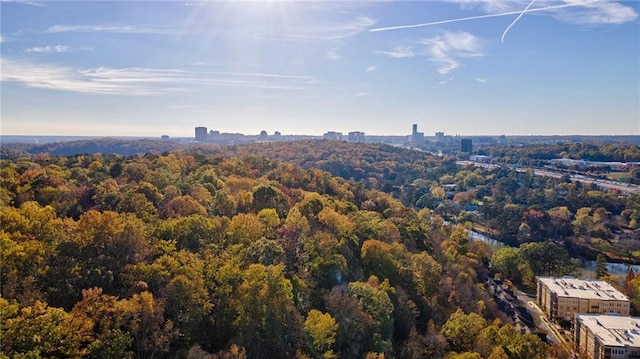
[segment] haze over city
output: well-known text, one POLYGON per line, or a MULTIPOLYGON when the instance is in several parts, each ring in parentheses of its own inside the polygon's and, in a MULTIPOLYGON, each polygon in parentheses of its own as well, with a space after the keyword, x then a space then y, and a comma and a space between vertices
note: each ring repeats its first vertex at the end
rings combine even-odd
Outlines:
POLYGON ((268 1, 245 2, 111 1, 104 2, 2 1, 1 131, 2 135, 193 136, 193 128, 201 125, 218 131, 257 134, 263 129, 271 133, 320 135, 328 131, 360 131, 373 135, 407 134, 407 123, 417 123, 428 136, 439 130, 449 134, 560 134, 625 135, 640 134, 640 34, 638 30, 639 1, 514 0, 453 0, 418 2, 324 2, 268 1))

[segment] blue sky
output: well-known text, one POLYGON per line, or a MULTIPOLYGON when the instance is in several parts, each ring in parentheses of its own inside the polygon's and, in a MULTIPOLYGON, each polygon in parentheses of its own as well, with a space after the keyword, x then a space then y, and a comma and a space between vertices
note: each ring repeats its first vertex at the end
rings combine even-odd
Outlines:
POLYGON ((413 122, 428 136, 437 131, 465 135, 534 134, 640 134, 640 1, 577 0, 533 0, 363 1, 257 1, 253 2, 123 1, 33 1, 1 1, 1 134, 56 135, 193 136, 195 125, 223 132, 303 134, 319 135, 327 131, 361 131, 373 135, 410 133, 413 122))

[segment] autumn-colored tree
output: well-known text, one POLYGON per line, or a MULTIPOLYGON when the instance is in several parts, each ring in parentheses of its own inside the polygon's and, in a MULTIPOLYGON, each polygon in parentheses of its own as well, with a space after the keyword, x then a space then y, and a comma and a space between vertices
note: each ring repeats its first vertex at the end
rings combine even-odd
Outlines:
POLYGON ((249 357, 292 357, 301 344, 299 335, 302 323, 293 303, 293 289, 290 281, 283 276, 283 266, 266 266, 259 264, 253 264, 242 274, 243 280, 238 287, 233 306, 238 314, 234 322, 240 342, 247 349, 249 357))
POLYGON ((240 213, 232 218, 227 229, 227 237, 230 244, 242 244, 247 245, 257 240, 265 234, 265 226, 257 215, 250 213, 240 213))
POLYGON ((323 359, 331 359, 337 357, 332 348, 335 342, 338 325, 334 318, 330 314, 321 312, 313 308, 308 314, 304 326, 305 332, 311 337, 311 341, 314 349, 323 359))
POLYGON ((453 313, 442 327, 441 332, 447 339, 452 349, 457 352, 462 352, 472 350, 476 337, 485 326, 487 322, 482 317, 475 313, 465 314, 460 308, 457 311, 453 313))

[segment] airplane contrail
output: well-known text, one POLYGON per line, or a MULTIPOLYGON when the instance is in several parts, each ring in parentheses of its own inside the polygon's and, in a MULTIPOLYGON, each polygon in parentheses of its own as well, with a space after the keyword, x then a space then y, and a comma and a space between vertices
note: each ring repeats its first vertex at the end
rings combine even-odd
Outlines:
POLYGON ((461 18, 444 20, 433 22, 423 23, 417 24, 386 27, 370 29, 369 32, 375 32, 395 30, 423 27, 444 24, 465 21, 480 19, 514 15, 526 13, 537 12, 549 10, 565 8, 579 6, 591 3, 603 1, 604 0, 590 0, 582 2, 558 5, 554 5, 526 10, 525 12, 521 11, 513 11, 501 13, 473 16, 461 18))
POLYGON ((527 11, 533 5, 536 0, 531 0, 531 1, 527 6, 518 16, 505 30, 502 35, 501 39, 501 43, 505 44, 504 43, 504 39, 507 33, 511 28, 527 11))

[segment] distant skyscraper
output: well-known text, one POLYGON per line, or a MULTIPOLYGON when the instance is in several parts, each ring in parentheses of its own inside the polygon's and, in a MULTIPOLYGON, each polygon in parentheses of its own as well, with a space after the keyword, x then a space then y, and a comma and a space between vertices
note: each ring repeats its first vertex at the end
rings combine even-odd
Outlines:
POLYGON ((444 132, 436 132, 435 135, 436 142, 440 142, 441 143, 445 142, 445 136, 444 132))
POLYGON ((410 142, 416 143, 425 141, 424 140, 424 133, 422 132, 418 132, 417 129, 417 124, 413 124, 412 127, 412 133, 410 138, 410 142))
POLYGON ((167 135, 162 135, 161 138, 163 141, 167 141, 171 138, 167 135))
POLYGON ((207 129, 206 127, 196 127, 195 130, 195 140, 198 141, 202 142, 206 142, 208 138, 208 134, 207 129))
POLYGON ((461 151, 467 153, 471 153, 472 151, 472 139, 461 139, 461 151))
POLYGON ((349 132, 348 135, 348 141, 351 142, 364 143, 365 141, 365 133, 363 132, 355 131, 353 132, 349 132))

